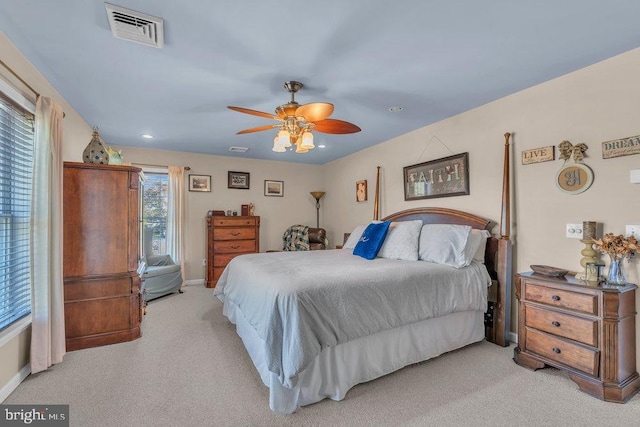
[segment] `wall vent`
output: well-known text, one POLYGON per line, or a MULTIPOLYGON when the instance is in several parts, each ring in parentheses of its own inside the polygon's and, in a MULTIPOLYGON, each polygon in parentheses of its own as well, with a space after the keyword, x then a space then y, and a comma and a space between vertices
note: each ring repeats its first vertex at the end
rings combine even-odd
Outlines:
POLYGON ((114 37, 120 39, 126 40, 158 48, 162 48, 164 43, 163 36, 163 19, 148 15, 118 6, 107 3, 105 5, 109 23, 114 37))
POLYGON ((249 148, 245 147, 231 146, 228 151, 233 152, 243 153, 249 150, 247 149, 249 148))

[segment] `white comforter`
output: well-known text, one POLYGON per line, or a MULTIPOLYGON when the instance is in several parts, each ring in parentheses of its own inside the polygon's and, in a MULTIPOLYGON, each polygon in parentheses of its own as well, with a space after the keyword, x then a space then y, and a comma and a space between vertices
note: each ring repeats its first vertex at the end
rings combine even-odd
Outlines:
POLYGON ((214 293, 223 303, 227 298, 238 308, 266 345, 268 369, 276 375, 285 387, 295 387, 297 374, 306 368, 324 347, 332 346, 385 330, 454 312, 487 309, 487 289, 490 279, 485 267, 474 262, 468 267, 460 269, 422 261, 403 261, 378 258, 370 261, 353 255, 347 250, 325 250, 321 251, 264 253, 238 256, 230 262, 217 283, 214 293))

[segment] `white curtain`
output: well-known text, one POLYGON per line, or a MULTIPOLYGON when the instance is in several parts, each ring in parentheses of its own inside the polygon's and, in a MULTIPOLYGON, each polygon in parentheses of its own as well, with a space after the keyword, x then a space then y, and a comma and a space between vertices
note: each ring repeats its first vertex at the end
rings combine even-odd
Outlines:
POLYGON ((170 166, 168 168, 169 175, 168 196, 167 223, 167 250, 169 254, 175 262, 180 264, 183 280, 185 276, 184 245, 185 216, 184 171, 184 167, 170 166))
POLYGON ((32 316, 31 351, 30 358, 31 372, 35 373, 48 369, 51 365, 61 362, 66 351, 65 338, 62 243, 63 233, 63 169, 62 152, 63 110, 50 98, 38 97, 36 104, 34 154, 34 168, 32 189, 31 238, 32 316))

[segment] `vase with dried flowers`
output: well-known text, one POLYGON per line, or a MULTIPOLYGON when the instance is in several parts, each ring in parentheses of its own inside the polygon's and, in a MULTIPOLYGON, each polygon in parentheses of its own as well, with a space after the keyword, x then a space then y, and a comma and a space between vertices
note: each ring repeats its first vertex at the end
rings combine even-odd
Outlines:
POLYGON ((594 244, 596 249, 605 254, 609 254, 610 260, 609 271, 606 280, 608 284, 619 285, 626 284, 626 279, 623 266, 625 258, 629 263, 638 249, 638 242, 635 236, 624 237, 623 235, 615 235, 612 233, 608 233, 600 239, 595 240, 594 244))

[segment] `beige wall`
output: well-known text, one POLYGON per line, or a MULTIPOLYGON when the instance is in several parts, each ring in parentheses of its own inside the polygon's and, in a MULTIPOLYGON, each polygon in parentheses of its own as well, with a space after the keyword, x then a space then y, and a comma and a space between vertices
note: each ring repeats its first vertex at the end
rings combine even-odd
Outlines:
MULTIPOLYGON (((209 210, 219 210, 236 209, 240 214, 241 204, 255 203, 255 215, 260 216, 260 250, 280 249, 282 244, 282 235, 286 228, 295 224, 316 225, 315 199, 310 195, 310 191, 323 190, 321 167, 314 165, 235 158, 189 153, 127 147, 117 147, 122 153, 125 162, 161 165, 188 166, 192 169, 185 172, 185 178, 188 182, 188 174, 212 175, 212 192, 186 192, 186 218, 187 222, 186 241, 186 280, 204 279, 205 270, 201 263, 206 255, 206 215, 209 210), (250 190, 244 190, 227 188, 227 171, 250 172, 250 190), (264 180, 273 180, 284 181, 284 197, 264 197, 264 180)), ((321 206, 321 221, 323 221, 323 210, 321 206)))
MULTIPOLYGON (((496 221, 500 219, 504 133, 513 133, 512 159, 513 183, 512 235, 516 251, 515 271, 528 271, 531 264, 545 264, 578 271, 583 246, 578 240, 565 238, 565 224, 592 220, 600 222, 605 232, 625 233, 625 224, 640 224, 640 184, 629 184, 629 170, 640 169, 640 155, 602 160, 601 142, 639 134, 640 92, 637 77, 640 73, 640 48, 394 139, 326 165, 324 172, 328 194, 326 205, 327 212, 350 213, 331 215, 325 224, 333 239, 372 219, 373 193, 376 166, 382 166, 381 191, 381 216, 405 209, 421 206, 439 206, 465 210, 496 221), (470 195, 405 202, 403 195, 403 167, 453 154, 469 151, 470 195), (593 170, 595 179, 591 188, 579 195, 567 195, 555 188, 554 177, 562 164, 561 160, 529 165, 521 165, 521 151, 551 145, 557 146, 563 139, 575 144, 584 143, 589 147, 585 161, 593 170), (368 202, 356 203, 353 195, 355 181, 368 178, 370 190, 368 202)), ((629 281, 639 283, 639 261, 625 265, 629 281)), ((515 332, 516 308, 514 303, 512 328, 515 332)), ((640 334, 640 315, 636 320, 636 332, 640 334)), ((636 354, 640 357, 640 339, 639 335, 636 354)), ((636 303, 640 308, 640 291, 636 303)))

